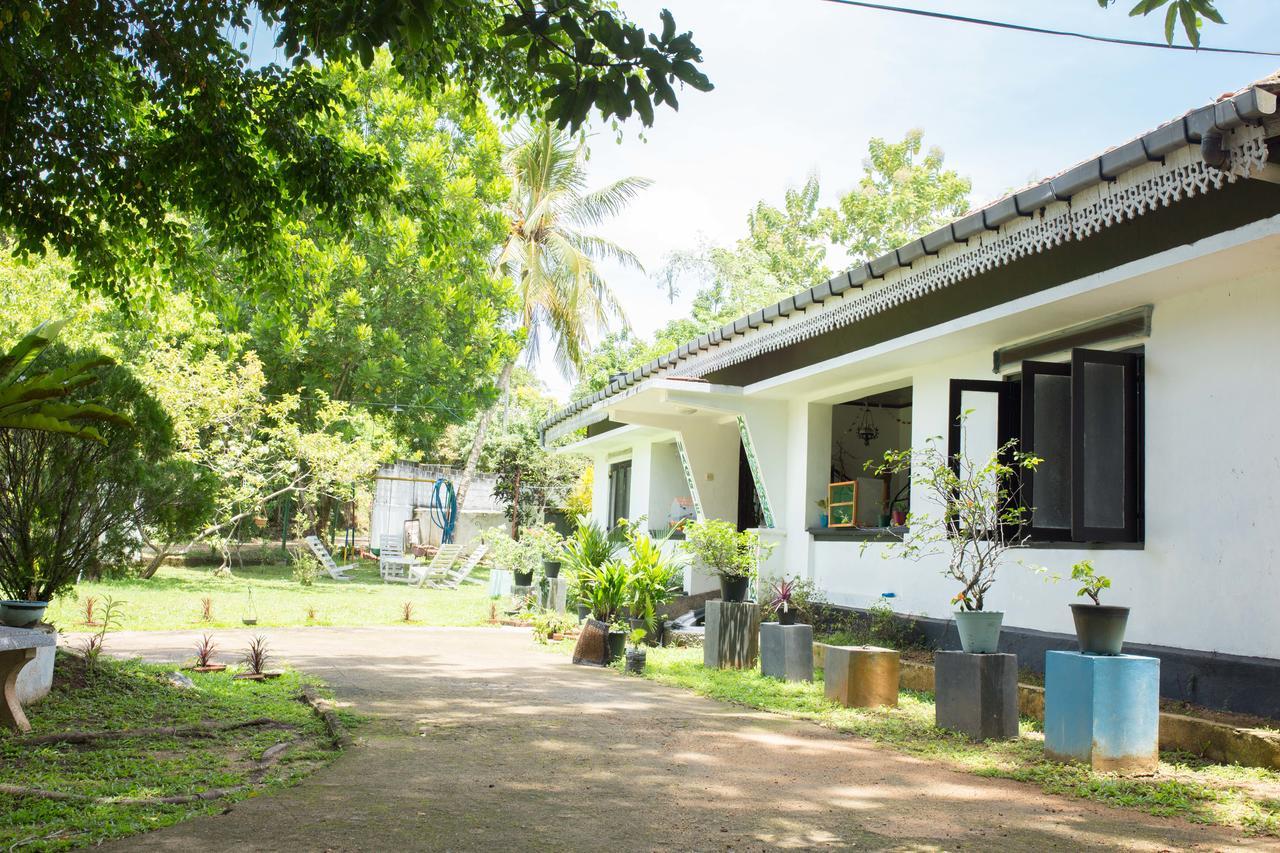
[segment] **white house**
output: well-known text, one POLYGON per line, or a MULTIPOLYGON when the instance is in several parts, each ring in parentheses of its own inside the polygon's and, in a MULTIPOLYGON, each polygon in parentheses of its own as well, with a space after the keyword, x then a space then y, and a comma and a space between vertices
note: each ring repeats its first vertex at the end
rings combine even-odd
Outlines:
POLYGON ((1222 707, 1280 715, 1280 379, 1280 118, 1276 112, 1277 77, 1201 108, 864 264, 696 339, 557 413, 543 425, 546 442, 584 430, 571 448, 595 461, 594 513, 599 521, 644 515, 660 528, 675 498, 691 499, 698 514, 758 527, 777 543, 769 570, 812 579, 834 604, 861 609, 882 598, 947 642, 953 584, 939 573, 940 563, 883 559, 882 501, 923 508, 923 497, 902 482, 866 481, 862 463, 940 435, 977 453, 1010 438, 1047 460, 1028 485, 1032 540, 1001 573, 986 607, 1005 611, 1004 642, 1036 667, 1045 648, 1067 647, 1072 632, 1070 583, 1050 584, 1017 562, 1063 571, 1086 557, 1115 582, 1108 601, 1131 606, 1128 646, 1161 656, 1164 694, 1222 707), (856 528, 823 528, 818 521, 834 470, 862 478, 856 528), (953 426, 963 410, 974 410, 963 434, 953 426))

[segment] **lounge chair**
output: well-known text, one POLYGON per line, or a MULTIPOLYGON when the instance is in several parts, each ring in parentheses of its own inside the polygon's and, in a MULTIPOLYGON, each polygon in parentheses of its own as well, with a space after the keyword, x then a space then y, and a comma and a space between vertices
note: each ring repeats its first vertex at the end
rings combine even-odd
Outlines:
POLYGON ((349 581, 353 579, 346 574, 354 568, 354 564, 338 566, 324 544, 317 536, 305 536, 305 542, 313 553, 319 560, 330 577, 337 581, 349 581))
POLYGON ((451 544, 440 545, 435 555, 429 564, 418 564, 409 568, 409 576, 406 581, 420 588, 430 580, 434 581, 440 578, 448 576, 450 570, 460 554, 462 549, 461 545, 451 544))
POLYGON ((434 588, 457 589, 463 582, 480 583, 482 582, 470 577, 489 549, 486 544, 478 544, 471 552, 457 571, 447 573, 445 577, 438 581, 428 582, 434 588))

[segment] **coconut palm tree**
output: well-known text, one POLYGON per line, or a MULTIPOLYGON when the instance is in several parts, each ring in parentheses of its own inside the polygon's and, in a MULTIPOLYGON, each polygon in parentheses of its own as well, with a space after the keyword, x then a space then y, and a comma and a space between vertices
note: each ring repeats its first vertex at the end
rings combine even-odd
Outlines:
MULTIPOLYGON (((554 347, 554 362, 566 377, 573 375, 588 355, 593 332, 607 330, 615 319, 626 328, 626 315, 599 271, 599 261, 610 260, 644 272, 635 254, 590 230, 621 211, 651 180, 630 176, 591 192, 586 188, 586 139, 542 122, 522 127, 512 137, 503 163, 512 187, 506 207, 510 231, 494 265, 515 283, 520 298, 519 329, 526 335, 523 356, 530 363, 537 361, 544 343, 554 347)), ((461 508, 478 465, 493 408, 483 412, 456 494, 461 508)), ((506 395, 515 361, 505 364, 498 381, 499 397, 506 395)))

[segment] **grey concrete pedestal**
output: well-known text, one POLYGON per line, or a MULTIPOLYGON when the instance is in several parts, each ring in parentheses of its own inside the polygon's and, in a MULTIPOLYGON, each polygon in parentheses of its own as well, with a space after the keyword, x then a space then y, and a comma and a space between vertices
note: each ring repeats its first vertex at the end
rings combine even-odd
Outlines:
POLYGON ((755 668, 759 647, 760 609, 758 605, 750 602, 728 602, 714 600, 706 602, 704 649, 704 665, 709 668, 733 668, 742 669, 755 668))
POLYGON ((1016 654, 972 654, 959 651, 940 651, 935 654, 935 676, 936 726, 962 733, 976 741, 1017 738, 1018 734, 1018 670, 1016 654))
POLYGON ((813 681, 813 636, 812 625, 787 625, 771 622, 761 624, 759 646, 762 675, 790 681, 813 681))
POLYGON ((568 582, 567 578, 557 577, 545 579, 547 584, 545 593, 542 597, 540 602, 543 608, 557 612, 564 613, 566 609, 568 582))

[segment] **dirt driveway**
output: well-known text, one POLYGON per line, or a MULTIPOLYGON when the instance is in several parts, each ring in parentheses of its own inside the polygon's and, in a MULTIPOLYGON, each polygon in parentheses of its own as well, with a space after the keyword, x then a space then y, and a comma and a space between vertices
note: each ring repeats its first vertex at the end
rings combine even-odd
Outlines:
MULTIPOLYGON (((394 851, 405 850, 565 851, 831 849, 930 851, 934 850, 1263 849, 1269 842, 1237 838, 1228 832, 1040 793, 1030 786, 956 773, 814 725, 710 701, 683 691, 570 664, 563 657, 533 648, 525 631, 483 629, 311 629, 264 630, 278 658, 327 679, 341 700, 371 718, 356 747, 294 789, 237 803, 226 815, 200 818, 110 846, 105 849, 205 851, 258 850, 394 851)), ((187 657, 196 632, 113 634, 108 651, 162 661, 187 657)), ((241 647, 247 632, 219 633, 222 648, 241 647)))

